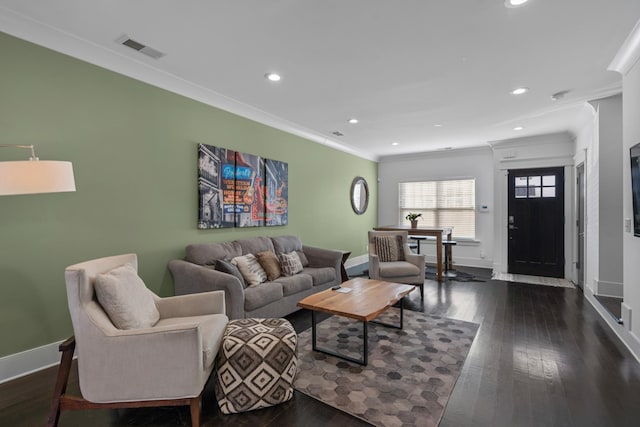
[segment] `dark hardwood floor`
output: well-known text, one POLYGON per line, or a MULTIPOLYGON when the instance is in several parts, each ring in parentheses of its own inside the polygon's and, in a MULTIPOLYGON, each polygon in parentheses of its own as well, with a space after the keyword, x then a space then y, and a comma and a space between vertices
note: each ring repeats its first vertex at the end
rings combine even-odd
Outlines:
MULTIPOLYGON (((620 342, 583 296, 580 290, 503 282, 490 280, 485 282, 426 282, 424 304, 417 292, 413 292, 406 306, 412 309, 478 323, 480 327, 441 422, 441 427, 482 426, 598 426, 640 426, 640 365, 620 342)), ((203 426, 364 426, 368 424, 296 392, 292 400, 282 405, 239 415, 222 416, 217 409, 212 384, 205 391, 203 406, 203 426)), ((48 369, 0 386, 0 426, 43 426, 55 378, 55 369, 48 369)), ((187 408, 142 409, 66 412, 61 416, 60 427, 95 426, 190 426, 190 416, 187 408)), ((301 311, 288 316, 298 332, 310 327, 309 312, 301 311)), ((485 278, 491 276, 487 270, 465 269, 485 278)), ((77 374, 73 373, 70 389, 77 392, 77 374)))

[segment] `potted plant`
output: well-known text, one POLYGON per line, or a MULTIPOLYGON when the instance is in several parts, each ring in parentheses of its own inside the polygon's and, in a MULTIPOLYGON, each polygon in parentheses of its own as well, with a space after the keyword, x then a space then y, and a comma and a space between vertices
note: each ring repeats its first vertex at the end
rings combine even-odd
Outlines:
POLYGON ((411 228, 417 228, 418 218, 422 216, 422 213, 410 213, 406 215, 405 219, 410 221, 411 224, 411 228))

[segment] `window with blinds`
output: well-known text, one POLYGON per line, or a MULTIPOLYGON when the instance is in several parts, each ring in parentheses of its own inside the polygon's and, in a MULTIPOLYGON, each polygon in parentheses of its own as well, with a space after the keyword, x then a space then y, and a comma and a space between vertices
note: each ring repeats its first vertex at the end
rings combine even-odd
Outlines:
POLYGON ((399 224, 411 225, 405 218, 409 212, 423 214, 419 219, 419 226, 453 226, 453 238, 475 239, 475 179, 466 179, 418 182, 405 182, 399 183, 399 224))

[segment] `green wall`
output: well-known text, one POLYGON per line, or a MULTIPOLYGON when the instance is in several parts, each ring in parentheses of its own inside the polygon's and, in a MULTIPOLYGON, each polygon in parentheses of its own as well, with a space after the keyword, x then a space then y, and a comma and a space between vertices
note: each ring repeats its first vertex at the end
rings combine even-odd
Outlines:
MULTIPOLYGON (((312 142, 0 33, 0 144, 34 144, 39 157, 44 160, 68 160, 73 162, 78 192, 37 195, 0 196, 0 320, 0 357, 64 339, 72 333, 66 299, 63 270, 67 265, 97 257, 130 252, 139 254, 140 274, 150 288, 162 296, 173 294, 173 283, 166 265, 170 259, 183 256, 185 244, 200 242, 216 242, 261 235, 299 234, 305 244, 352 251, 354 256, 364 254, 368 230, 376 224, 377 164, 312 142), (211 144, 289 162, 289 226, 244 229, 197 230, 197 143, 211 144), (352 179, 361 174, 370 184, 371 199, 367 213, 359 217, 352 212, 348 195, 352 179)), ((0 160, 26 159, 27 150, 1 149, 0 160)))

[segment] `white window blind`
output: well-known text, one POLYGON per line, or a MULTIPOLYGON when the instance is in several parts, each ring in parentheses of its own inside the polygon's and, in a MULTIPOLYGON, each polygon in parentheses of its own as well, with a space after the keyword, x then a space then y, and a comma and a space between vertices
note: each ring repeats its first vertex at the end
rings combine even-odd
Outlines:
POLYGON ((399 183, 399 223, 408 225, 411 223, 404 218, 409 212, 416 213, 422 213, 418 224, 425 226, 453 226, 453 238, 464 238, 475 239, 475 179, 459 179, 455 180, 429 181, 423 182, 405 182, 399 183))

